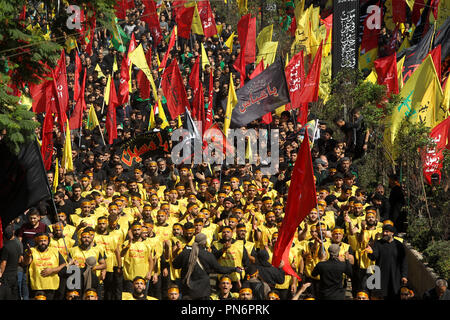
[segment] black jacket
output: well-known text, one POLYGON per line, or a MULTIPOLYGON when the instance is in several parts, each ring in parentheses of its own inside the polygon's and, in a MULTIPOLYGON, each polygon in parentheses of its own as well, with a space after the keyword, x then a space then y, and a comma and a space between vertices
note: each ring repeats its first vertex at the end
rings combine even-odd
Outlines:
MULTIPOLYGON (((231 267, 225 267, 220 265, 212 253, 209 252, 204 249, 200 249, 198 256, 198 259, 203 267, 203 268, 197 263, 191 275, 190 288, 183 281, 180 289, 183 297, 189 296, 190 299, 194 300, 205 299, 211 295, 211 290, 209 274, 213 272, 224 274, 235 272, 237 268, 231 267)), ((188 270, 189 264, 189 258, 192 248, 191 246, 186 246, 180 254, 174 259, 172 264, 174 268, 181 269, 181 279, 184 280, 188 270)))
POLYGON ((345 289, 343 286, 343 274, 345 274, 351 278, 352 273, 352 269, 351 265, 348 261, 344 262, 334 259, 330 259, 328 260, 319 262, 315 267, 312 272, 312 276, 320 275, 319 290, 319 299, 324 300, 345 300, 345 289))

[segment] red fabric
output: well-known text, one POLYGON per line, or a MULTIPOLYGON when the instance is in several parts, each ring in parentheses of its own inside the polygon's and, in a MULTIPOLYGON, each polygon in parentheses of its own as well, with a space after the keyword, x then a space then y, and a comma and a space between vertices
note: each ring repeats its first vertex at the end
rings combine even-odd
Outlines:
POLYGON ((319 85, 320 79, 321 66, 322 54, 322 41, 321 43, 315 57, 311 68, 306 78, 305 83, 301 90, 299 102, 302 103, 314 102, 318 100, 319 85))
POLYGON ((26 5, 23 5, 21 13, 19 16, 19 20, 22 21, 26 19, 26 5))
POLYGON ((289 262, 289 251, 296 229, 304 219, 317 204, 316 193, 310 147, 308 134, 306 129, 304 138, 299 150, 296 162, 292 173, 291 182, 289 189, 284 218, 281 226, 279 230, 279 236, 274 246, 274 250, 272 260, 272 265, 278 267, 281 261, 285 261, 283 269, 287 274, 300 278, 292 268, 289 262))
POLYGON ((252 63, 255 61, 256 53, 256 17, 252 18, 250 13, 246 15, 242 16, 237 25, 238 37, 241 48, 241 52, 244 51, 245 53, 245 64, 252 63))
POLYGON ((289 110, 300 107, 300 96, 301 90, 304 85, 305 81, 305 75, 303 55, 303 50, 294 55, 288 64, 285 69, 286 80, 288 85, 290 97, 291 101, 289 110))
POLYGON ((44 165, 46 171, 50 170, 52 162, 53 148, 53 115, 51 112, 47 112, 44 121, 42 131, 42 138, 41 153, 44 165))
POLYGON ((241 47, 241 51, 237 57, 235 63, 234 61, 233 67, 239 72, 240 76, 240 85, 241 87, 244 85, 245 77, 246 79, 245 62, 245 52, 244 50, 243 52, 241 47))
POLYGON ((106 129, 108 133, 108 144, 112 144, 115 138, 116 140, 117 137, 117 129, 116 112, 116 108, 120 105, 119 102, 116 91, 115 85, 113 80, 112 79, 110 89, 109 104, 107 109, 106 124, 106 129))
POLYGON ((198 56, 195 61, 194 65, 192 68, 189 78, 189 86, 191 87, 193 95, 194 96, 199 88, 200 80, 200 56, 198 56))
POLYGON ((82 119, 83 113, 86 109, 85 96, 85 90, 86 76, 87 72, 85 70, 83 78, 83 81, 80 94, 77 101, 70 119, 69 120, 69 126, 70 130, 74 130, 80 128, 82 124, 82 119))
MULTIPOLYGON (((151 33, 153 40, 153 46, 155 47, 161 42, 162 38, 162 32, 160 27, 159 20, 156 9, 156 5, 154 0, 142 0, 145 7, 142 17, 142 20, 146 22, 151 33)), ((176 16, 176 12, 173 12, 173 15, 176 16)))
POLYGON ((371 19, 371 15, 368 15, 364 21, 364 25, 363 34, 361 42, 361 54, 364 54, 373 49, 378 48, 378 36, 380 32, 380 29, 371 29, 367 27, 367 22, 370 17, 371 19))
POLYGON ((197 2, 199 14, 201 20, 203 31, 205 38, 208 38, 213 36, 217 34, 216 22, 215 21, 211 7, 209 1, 199 1, 197 2))
MULTIPOLYGON (((139 88, 140 92, 140 97, 145 100, 150 98, 151 91, 150 88, 150 82, 145 74, 142 70, 139 70, 136 77, 137 84, 139 88)), ((145 54, 145 55, 148 66, 152 66, 152 51, 150 47, 145 54)))
POLYGON ((190 34, 192 25, 193 17, 195 9, 195 6, 186 8, 184 7, 178 8, 176 18, 176 22, 178 29, 177 28, 178 34, 178 36, 182 38, 189 39, 190 34))
MULTIPOLYGON (((128 8, 128 1, 126 0, 118 0, 115 6, 114 5, 115 13, 115 14, 118 19, 125 20, 126 15, 126 11, 128 8)), ((153 0, 149 0, 151 1, 153 0)))
POLYGON ((183 83, 177 60, 173 59, 171 63, 165 70, 162 76, 162 82, 161 86, 163 90, 165 97, 167 101, 167 105, 170 115, 172 119, 176 119, 179 115, 185 112, 185 109, 189 104, 183 83))
POLYGON ((436 147, 429 150, 423 150, 422 152, 423 172, 425 181, 429 184, 431 184, 431 178, 432 174, 437 173, 439 176, 439 182, 441 179, 441 173, 443 157, 443 149, 450 149, 450 117, 440 123, 435 127, 431 130, 430 136, 436 144, 436 147))
POLYGON ((441 82, 441 44, 437 45, 431 52, 430 50, 430 54, 434 63, 437 74, 440 82, 441 82))
POLYGON ((385 85, 387 89, 387 94, 389 98, 393 94, 398 94, 399 92, 397 69, 396 60, 397 62, 396 53, 393 54, 393 55, 381 58, 374 61, 374 66, 378 76, 378 81, 377 79, 379 85, 385 85))
POLYGON ((173 30, 171 36, 169 43, 168 48, 159 67, 159 69, 163 69, 167 67, 166 66, 170 52, 174 46, 175 44, 176 38, 176 34, 173 30))
POLYGON ((392 6, 393 22, 396 23, 401 23, 406 22, 406 1, 402 0, 392 0, 392 6))
POLYGON ((77 50, 75 53, 75 62, 74 81, 74 93, 73 100, 76 101, 77 101, 80 93, 80 75, 82 68, 81 61, 79 57, 77 50))
POLYGON ((297 118, 297 122, 301 124, 303 126, 307 123, 308 111, 309 104, 307 103, 303 103, 300 105, 299 112, 297 118))
POLYGON ((291 36, 295 36, 295 34, 297 26, 296 20, 295 16, 294 16, 291 22, 291 24, 288 30, 289 31, 291 36))
POLYGON ((128 100, 129 96, 129 60, 127 57, 123 57, 121 64, 120 75, 119 91, 118 96, 119 105, 125 104, 128 100))
POLYGON ((56 67, 53 73, 54 77, 53 78, 56 91, 56 95, 57 99, 56 107, 58 115, 58 118, 62 132, 65 125, 67 118, 66 111, 67 113, 69 99, 67 79, 66 63, 64 50, 62 50, 60 58, 56 67))
POLYGON ((91 56, 93 55, 93 49, 92 47, 94 39, 94 35, 96 26, 96 22, 95 11, 93 17, 91 17, 90 22, 90 29, 89 42, 87 46, 86 47, 86 51, 90 57, 91 56))
POLYGON ((425 1, 423 0, 415 0, 413 7, 411 18, 412 23, 417 26, 417 22, 420 20, 421 13, 421 9, 425 7, 425 1))
POLYGON ((258 64, 255 68, 251 75, 249 75, 249 79, 253 79, 255 77, 264 70, 264 62, 262 58, 259 64, 258 62, 258 64))
POLYGON ((213 86, 213 76, 212 72, 210 72, 209 79, 209 97, 208 108, 205 115, 205 119, 203 123, 203 134, 212 126, 213 120, 213 115, 212 117, 213 109, 213 97, 214 93, 213 86))
POLYGON ((202 124, 205 120, 205 110, 204 105, 205 105, 204 101, 203 86, 200 82, 199 87, 194 96, 192 108, 192 113, 193 119, 201 122, 202 124))

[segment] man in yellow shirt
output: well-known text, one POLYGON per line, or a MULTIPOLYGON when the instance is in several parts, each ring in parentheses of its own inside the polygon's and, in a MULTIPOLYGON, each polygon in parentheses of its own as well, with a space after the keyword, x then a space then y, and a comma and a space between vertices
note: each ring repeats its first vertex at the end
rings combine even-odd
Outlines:
POLYGON ((60 282, 60 278, 58 274, 66 265, 66 263, 63 257, 56 247, 49 247, 50 238, 48 234, 38 233, 34 238, 36 246, 32 248, 28 247, 25 251, 23 263, 25 266, 29 266, 30 296, 34 297, 37 291, 44 291, 47 300, 53 300, 57 289, 59 288, 60 282))
POLYGON ((150 247, 144 242, 141 236, 142 229, 140 222, 135 222, 130 226, 131 234, 131 239, 124 242, 120 255, 123 259, 123 272, 124 284, 123 291, 132 292, 132 280, 139 275, 147 280, 157 281, 157 276, 152 278, 152 272, 154 267, 154 263, 150 247))
POLYGON ((138 276, 133 279, 133 287, 131 292, 123 292, 122 295, 122 300, 158 300, 158 299, 146 295, 146 283, 147 283, 146 279, 140 276, 138 276))
POLYGON ((85 227, 81 232, 80 237, 80 243, 77 245, 69 249, 69 263, 73 263, 81 269, 82 279, 83 277, 82 286, 82 292, 86 288, 93 288, 97 289, 99 285, 99 280, 96 271, 106 270, 106 256, 104 250, 102 246, 94 246, 94 241, 93 241, 95 232, 93 228, 89 227, 85 227), (92 279, 91 284, 85 283, 87 279, 83 276, 88 270, 90 267, 92 279), (95 258, 94 265, 89 265, 90 261, 87 259, 92 257, 95 258))
POLYGON ((273 233, 278 231, 278 229, 275 215, 273 211, 269 211, 268 213, 267 211, 265 218, 266 218, 266 222, 258 226, 258 228, 255 234, 256 236, 255 242, 257 243, 257 247, 260 249, 264 249, 265 247, 269 245, 269 241, 272 237, 273 233))

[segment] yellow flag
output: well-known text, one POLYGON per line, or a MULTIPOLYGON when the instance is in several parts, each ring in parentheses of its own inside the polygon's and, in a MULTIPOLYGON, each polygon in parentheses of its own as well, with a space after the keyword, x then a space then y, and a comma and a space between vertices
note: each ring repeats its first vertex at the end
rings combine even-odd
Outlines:
POLYGON ((56 193, 59 182, 59 167, 58 158, 56 158, 55 169, 54 176, 53 180, 52 191, 54 194, 56 193))
POLYGON ((76 41, 74 37, 69 36, 66 40, 65 43, 66 47, 66 51, 69 53, 74 49, 78 46, 77 45, 76 41))
POLYGON ((438 6, 438 14, 436 28, 439 29, 449 16, 450 8, 450 0, 440 0, 438 6))
POLYGON ((91 130, 92 130, 97 126, 99 126, 99 122, 94 108, 93 104, 90 105, 88 116, 88 120, 86 124, 86 129, 91 130))
POLYGON ((74 170, 72 158, 72 151, 71 138, 69 126, 69 122, 67 119, 66 128, 66 134, 65 141, 63 149, 63 153, 61 163, 61 167, 65 169, 66 169, 67 173, 74 170))
POLYGON ((253 157, 252 149, 251 146, 251 142, 249 138, 247 141, 245 156, 245 159, 248 159, 250 163, 251 161, 252 163, 253 157))
POLYGON ((232 53, 233 45, 233 41, 235 36, 235 32, 233 30, 233 32, 225 42, 224 44, 229 48, 232 53))
POLYGON ((449 116, 450 110, 450 81, 447 79, 443 94, 442 107, 443 111, 445 112, 446 116, 449 116))
POLYGON ((228 96, 226 110, 223 131, 226 137, 228 136, 228 130, 230 126, 232 113, 233 109, 237 103, 237 98, 235 90, 233 81, 232 74, 230 74, 230 78, 228 96))
POLYGON ((161 128, 163 129, 168 126, 169 126, 169 124, 166 116, 162 105, 161 100, 158 99, 158 116, 162 119, 163 123, 162 122, 161 128))
POLYGON ((223 24, 216 24, 216 26, 217 34, 213 37, 219 37, 221 34, 223 30, 223 24))
POLYGON ((97 64, 94 70, 98 72, 98 76, 99 78, 104 77, 106 77, 103 73, 99 65, 100 64, 97 64))
POLYGON ((375 71, 376 70, 372 70, 371 72, 364 81, 367 81, 373 83, 373 84, 377 84, 378 75, 377 74, 375 71))
POLYGON ((257 64, 262 60, 260 59, 264 59, 264 66, 265 68, 273 63, 275 59, 277 51, 278 43, 279 42, 268 41, 263 44, 261 49, 260 49, 256 58, 256 64, 257 64))
POLYGON ((330 95, 331 90, 331 86, 332 64, 332 56, 330 55, 326 55, 328 56, 322 57, 321 71, 319 87, 319 97, 323 99, 325 104, 328 100, 330 95))
POLYGON ((157 52, 156 56, 158 67, 160 66, 161 62, 159 56, 159 55, 157 52))
POLYGON ((156 86, 150 69, 146 60, 144 51, 141 43, 137 48, 130 53, 129 53, 128 57, 132 63, 144 73, 149 81, 152 89, 152 93, 155 100, 159 100, 158 98, 156 86))
MULTIPOLYGON (((192 33, 202 35, 204 35, 202 24, 198 9, 197 5, 195 3, 195 8, 193 16, 191 29, 192 33)), ((186 5, 186 7, 189 7, 189 5, 186 5)))
POLYGON ((181 117, 179 114, 178 119, 178 128, 182 127, 183 124, 182 123, 181 117))
POLYGON ((22 93, 19 99, 18 104, 23 105, 29 110, 31 109, 33 101, 32 98, 29 97, 22 93))
POLYGON ((247 7, 247 0, 236 0, 239 11, 239 14, 242 15, 246 14, 248 10, 247 7))
POLYGON ((205 70, 205 66, 210 64, 207 54, 207 53, 204 47, 203 43, 201 43, 201 59, 202 69, 205 70))
POLYGON ((111 82, 111 75, 108 75, 107 83, 105 87, 104 94, 104 99, 105 105, 109 105, 109 98, 111 82))
POLYGON ((261 50, 264 44, 264 43, 273 41, 272 40, 273 30, 273 24, 263 28, 258 35, 256 39, 256 43, 259 50, 261 50))
POLYGON ((427 57, 406 82, 400 92, 402 100, 399 106, 395 107, 392 114, 388 120, 388 128, 385 132, 385 142, 386 146, 392 148, 399 129, 403 120, 408 119, 413 123, 423 122, 428 127, 432 128, 445 118, 445 112, 440 108, 443 98, 443 94, 435 68, 431 57, 429 54, 427 57))
POLYGON ((118 67, 115 55, 114 57, 113 68, 113 72, 115 72, 119 70, 118 67))
POLYGON ((360 55, 358 59, 359 67, 360 71, 368 71, 372 69, 374 65, 374 61, 377 59, 378 55, 378 47, 372 49, 367 52, 363 53, 362 54, 360 49, 360 55))
POLYGON ((152 104, 151 106, 150 114, 149 119, 148 131, 149 130, 150 130, 154 128, 155 128, 156 124, 155 119, 154 108, 152 104))
POLYGON ((402 72, 405 59, 406 56, 403 56, 397 63, 397 66, 398 82, 399 89, 400 91, 403 86, 403 79, 402 72))

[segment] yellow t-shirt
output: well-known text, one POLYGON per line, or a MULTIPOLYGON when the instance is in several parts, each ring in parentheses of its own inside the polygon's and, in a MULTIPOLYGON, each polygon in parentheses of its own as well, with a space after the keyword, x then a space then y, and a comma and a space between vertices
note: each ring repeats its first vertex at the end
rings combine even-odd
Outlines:
POLYGON ((118 242, 119 240, 117 236, 108 234, 107 235, 103 235, 96 233, 95 236, 94 240, 97 245, 98 246, 102 246, 104 251, 106 255, 106 266, 107 264, 106 272, 113 272, 113 267, 117 266, 119 264, 118 263, 116 255, 116 251, 118 247, 118 242))
POLYGON ((58 289, 59 285, 60 279, 57 273, 50 276, 46 277, 41 276, 41 271, 47 268, 57 268, 60 264, 60 257, 61 255, 56 247, 48 247, 47 251, 41 252, 35 248, 31 248, 33 259, 29 267, 30 285, 32 290, 54 290, 58 289))
POLYGON ((91 246, 89 249, 85 250, 78 246, 75 246, 69 249, 69 253, 73 260, 78 262, 80 268, 84 268, 86 263, 86 259, 91 256, 96 258, 97 263, 97 265, 99 260, 105 259, 105 255, 103 247, 99 246, 91 246))
MULTIPOLYGON (((232 243, 230 248, 228 248, 218 260, 219 264, 223 266, 230 267, 243 267, 243 262, 242 262, 244 251, 244 244, 242 240, 237 240, 233 243, 232 243)), ((231 280, 235 282, 242 279, 240 273, 234 272, 230 274, 231 280)), ((218 250, 222 250, 224 244, 218 241, 214 241, 212 245, 218 250)), ((220 277, 222 275, 219 275, 219 279, 220 277)))
MULTIPOLYGON (((138 300, 133 297, 132 293, 128 292, 122 292, 122 300, 138 300)), ((146 300, 157 300, 159 299, 150 296, 146 296, 146 300)))
MULTIPOLYGON (((131 246, 127 251, 123 258, 123 272, 124 280, 130 280, 132 281, 135 277, 140 276, 145 278, 150 270, 149 259, 151 255, 151 251, 149 246, 145 242, 141 241, 131 242, 131 246)), ((125 248, 128 244, 129 240, 126 240, 123 245, 125 248)))
POLYGON ((75 240, 72 239, 67 237, 63 237, 65 238, 60 238, 58 239, 52 238, 49 245, 50 247, 57 248, 58 250, 66 261, 67 261, 69 249, 73 247, 75 240))

